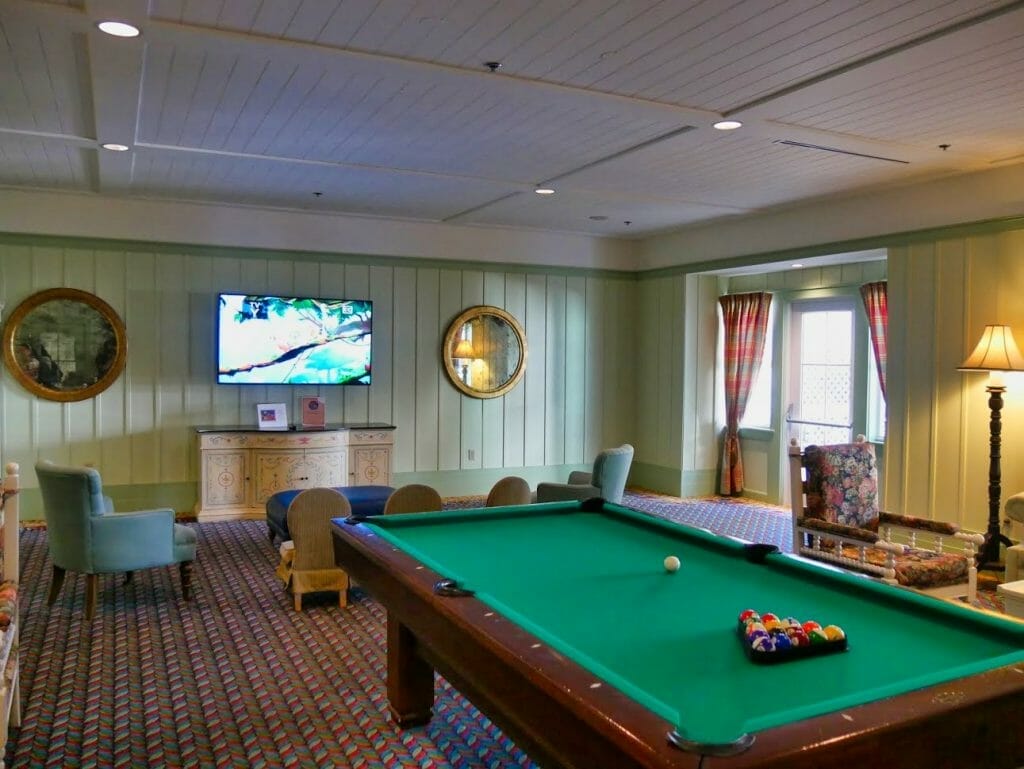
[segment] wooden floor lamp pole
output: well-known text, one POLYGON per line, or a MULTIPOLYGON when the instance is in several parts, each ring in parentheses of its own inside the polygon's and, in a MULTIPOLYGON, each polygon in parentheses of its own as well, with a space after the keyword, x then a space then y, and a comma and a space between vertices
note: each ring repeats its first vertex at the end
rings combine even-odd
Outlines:
POLYGON ((1001 532, 1000 521, 1001 474, 1001 411, 1003 404, 1003 394, 1006 390, 1005 386, 990 383, 985 387, 989 394, 990 422, 990 456, 988 494, 989 509, 987 530, 985 536, 985 541, 978 554, 978 567, 992 566, 1002 568, 1000 560, 1000 545, 1004 544, 1008 546, 1013 543, 1001 532))

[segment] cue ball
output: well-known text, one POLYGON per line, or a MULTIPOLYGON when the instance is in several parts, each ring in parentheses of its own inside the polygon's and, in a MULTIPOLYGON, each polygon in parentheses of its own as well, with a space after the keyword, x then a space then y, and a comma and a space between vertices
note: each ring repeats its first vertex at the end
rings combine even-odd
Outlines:
POLYGON ((676 572, 680 568, 681 564, 680 559, 673 555, 674 556, 669 556, 664 559, 664 567, 667 572, 676 572))

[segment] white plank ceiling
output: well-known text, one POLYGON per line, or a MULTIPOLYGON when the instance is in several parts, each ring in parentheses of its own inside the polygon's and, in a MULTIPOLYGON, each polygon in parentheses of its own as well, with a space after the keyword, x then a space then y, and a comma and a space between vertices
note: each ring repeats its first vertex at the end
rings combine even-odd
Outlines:
POLYGON ((1024 162, 1024 3, 993 0, 290 0, 0 0, 0 185, 159 199, 192 200, 630 237, 829 196, 1024 162), (143 30, 135 40, 109 37, 94 27, 102 19, 128 20, 143 30), (730 133, 711 128, 723 116, 744 122, 730 133), (129 152, 102 150, 103 141, 126 144, 129 152), (555 188, 554 196, 534 195, 538 183, 555 188))

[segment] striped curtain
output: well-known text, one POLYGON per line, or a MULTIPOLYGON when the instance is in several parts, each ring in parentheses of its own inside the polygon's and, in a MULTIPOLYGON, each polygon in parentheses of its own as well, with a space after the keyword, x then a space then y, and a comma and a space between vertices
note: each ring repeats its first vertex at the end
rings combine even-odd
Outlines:
POLYGON ((860 291, 866 311, 871 339, 882 396, 886 398, 887 333, 887 281, 880 281, 865 284, 861 286, 860 291))
POLYGON ((744 477, 738 432, 739 423, 745 411, 747 400, 761 364, 767 333, 771 295, 764 292, 722 296, 718 299, 722 310, 724 334, 724 370, 726 421, 720 482, 720 493, 724 495, 736 495, 743 491, 744 477))

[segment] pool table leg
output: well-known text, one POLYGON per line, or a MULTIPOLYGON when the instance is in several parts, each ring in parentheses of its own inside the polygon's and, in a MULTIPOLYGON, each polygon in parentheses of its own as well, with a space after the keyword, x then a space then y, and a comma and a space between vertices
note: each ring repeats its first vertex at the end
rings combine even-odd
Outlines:
POLYGON ((395 616, 388 612, 387 623, 387 692, 392 719, 402 728, 426 724, 431 719, 434 696, 434 668, 416 653, 417 639, 395 616))

